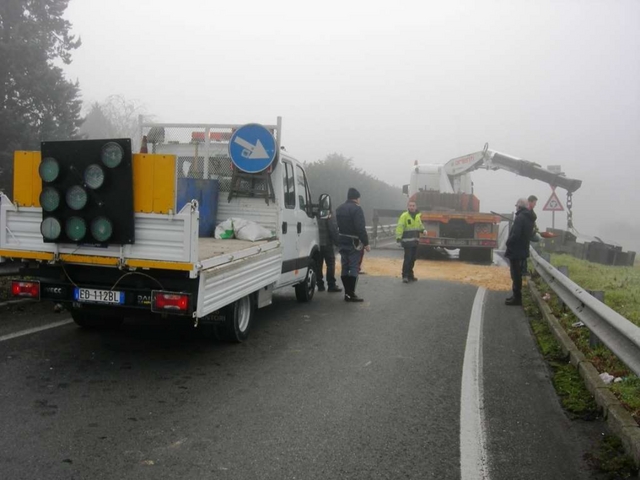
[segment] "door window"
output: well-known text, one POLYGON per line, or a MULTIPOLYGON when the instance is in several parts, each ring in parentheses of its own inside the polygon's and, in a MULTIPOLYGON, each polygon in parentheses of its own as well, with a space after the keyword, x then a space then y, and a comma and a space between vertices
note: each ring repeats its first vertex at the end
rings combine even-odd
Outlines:
POLYGON ((311 197, 308 185, 304 171, 298 164, 297 167, 297 180, 298 192, 299 208, 304 211, 311 218, 311 197))
POLYGON ((293 165, 288 162, 283 162, 284 171, 283 180, 284 204, 286 209, 295 209, 295 185, 293 169, 293 165))

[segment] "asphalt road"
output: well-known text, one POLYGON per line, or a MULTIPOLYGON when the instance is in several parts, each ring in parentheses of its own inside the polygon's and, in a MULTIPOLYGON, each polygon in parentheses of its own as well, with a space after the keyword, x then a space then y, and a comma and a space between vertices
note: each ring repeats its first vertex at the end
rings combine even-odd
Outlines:
POLYGON ((468 334, 477 287, 425 280, 406 286, 397 279, 363 276, 357 287, 366 301, 362 304, 345 304, 340 294, 318 293, 311 305, 298 304, 291 292, 277 296, 273 305, 259 311, 248 342, 238 345, 221 344, 202 332, 169 323, 128 322, 116 331, 86 331, 69 324, 10 339, 11 333, 66 320, 66 314, 52 314, 50 308, 0 312, 0 479, 270 479, 592 479, 582 457, 600 433, 603 424, 571 421, 562 411, 548 379, 548 371, 535 346, 523 310, 503 305, 504 293, 486 292, 480 331, 480 399, 461 397, 468 334), (461 470, 461 428, 461 409, 478 404, 482 406, 478 425, 486 473, 461 470))

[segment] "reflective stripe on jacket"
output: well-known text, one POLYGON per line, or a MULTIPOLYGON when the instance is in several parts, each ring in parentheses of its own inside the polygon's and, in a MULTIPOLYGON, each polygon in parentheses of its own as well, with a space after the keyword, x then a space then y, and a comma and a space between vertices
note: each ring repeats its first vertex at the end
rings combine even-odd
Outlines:
POLYGON ((418 238, 421 232, 425 230, 421 220, 420 212, 413 214, 407 211, 399 217, 396 229, 396 239, 403 240, 418 241, 418 238))

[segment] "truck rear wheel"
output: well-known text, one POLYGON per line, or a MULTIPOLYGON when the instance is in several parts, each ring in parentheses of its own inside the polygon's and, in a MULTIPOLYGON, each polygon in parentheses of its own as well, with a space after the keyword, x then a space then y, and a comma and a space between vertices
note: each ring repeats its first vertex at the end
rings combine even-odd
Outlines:
POLYGON ((100 314, 76 310, 72 310, 71 313, 72 318, 78 326, 89 329, 96 328, 114 328, 119 326, 123 323, 124 319, 122 316, 100 314))
POLYGON ((315 269, 312 265, 308 269, 307 275, 304 281, 296 285, 295 286, 295 290, 296 298, 298 301, 303 303, 310 302, 313 298, 315 292, 316 284, 317 279, 315 269))
POLYGON ((215 326, 216 335, 220 340, 232 343, 240 343, 247 339, 249 332, 255 313, 255 303, 252 295, 248 295, 238 300, 232 304, 224 308, 225 321, 221 324, 215 326))

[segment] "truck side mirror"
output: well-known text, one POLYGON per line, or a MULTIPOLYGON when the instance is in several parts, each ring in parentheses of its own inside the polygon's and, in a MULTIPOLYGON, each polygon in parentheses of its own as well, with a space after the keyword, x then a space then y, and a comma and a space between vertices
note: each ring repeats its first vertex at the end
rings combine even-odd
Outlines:
POLYGON ((402 193, 408 196, 409 194, 409 184, 406 184, 402 186, 402 193))
POLYGON ((322 194, 321 196, 320 194, 319 202, 320 210, 330 211, 331 209, 331 199, 329 195, 327 194, 322 194))
POLYGON ((331 197, 325 193, 323 193, 318 201, 318 203, 311 206, 311 215, 319 218, 323 220, 329 218, 329 213, 331 210, 331 197))
POLYGON ((313 215, 321 219, 325 219, 328 218, 331 207, 331 200, 329 194, 323 194, 319 196, 319 201, 317 205, 313 205, 312 212, 313 215))

